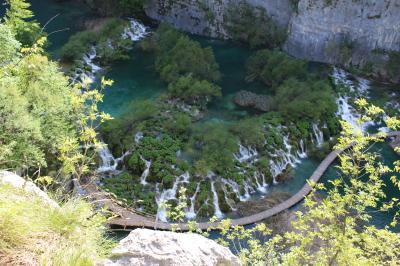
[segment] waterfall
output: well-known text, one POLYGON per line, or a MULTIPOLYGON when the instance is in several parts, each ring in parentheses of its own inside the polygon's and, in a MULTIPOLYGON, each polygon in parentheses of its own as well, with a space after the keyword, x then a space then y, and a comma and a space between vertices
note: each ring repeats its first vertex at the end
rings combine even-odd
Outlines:
POLYGON ((226 185, 221 185, 222 189, 224 193, 224 197, 225 201, 232 211, 236 211, 237 210, 234 206, 234 201, 228 198, 228 194, 229 194, 227 190, 226 185))
POLYGON ((258 171, 254 172, 253 177, 254 175, 255 182, 257 186, 257 190, 262 193, 266 193, 267 191, 268 186, 265 182, 265 177, 264 175, 260 176, 263 178, 262 183, 262 184, 260 183, 258 179, 259 175, 258 171))
POLYGON ((239 152, 236 154, 234 154, 235 159, 241 163, 242 163, 250 159, 255 158, 258 156, 258 152, 254 149, 250 147, 244 147, 243 145, 239 144, 239 152))
POLYGON ((137 132, 135 135, 135 143, 138 143, 136 144, 140 143, 140 142, 143 138, 144 137, 143 132, 137 132))
POLYGON ((303 139, 301 139, 299 143, 299 145, 300 149, 297 152, 297 153, 299 157, 300 158, 305 159, 303 158, 307 158, 307 152, 306 152, 303 139))
MULTIPOLYGON (((74 83, 78 82, 82 84, 82 80, 89 79, 90 83, 94 82, 96 75, 96 73, 102 70, 102 68, 94 63, 94 60, 96 60, 97 56, 96 46, 91 46, 88 52, 83 56, 82 60, 83 68, 75 68, 71 76, 71 82, 74 83)), ((134 19, 129 19, 129 23, 120 37, 124 39, 129 39, 133 42, 136 42, 142 39, 147 35, 147 31, 145 26, 139 22, 134 19)), ((110 49, 114 49, 111 40, 107 40, 107 44, 110 49)))
POLYGON ((219 204, 218 195, 215 188, 215 183, 213 180, 211 183, 211 190, 213 194, 213 203, 215 211, 214 214, 218 219, 222 219, 224 216, 220 209, 219 204))
POLYGON ((322 146, 324 142, 324 138, 323 133, 319 128, 317 124, 313 123, 312 125, 312 129, 315 137, 317 147, 321 147, 322 146))
MULTIPOLYGON (((370 82, 367 80, 362 78, 356 77, 356 83, 348 78, 348 73, 341 69, 334 68, 332 75, 335 85, 341 87, 345 86, 345 87, 349 88, 350 92, 357 97, 367 97, 368 91, 370 87, 370 82)), ((372 122, 364 123, 360 125, 359 123, 360 115, 349 103, 350 97, 346 95, 342 95, 337 98, 336 102, 338 106, 338 110, 336 114, 343 120, 349 123, 355 132, 366 131, 367 127, 373 124, 372 122)))
POLYGON ((186 213, 186 218, 190 220, 195 219, 197 215, 195 211, 195 200, 197 195, 200 190, 200 184, 197 184, 196 190, 192 197, 190 199, 190 205, 189 209, 186 213))
POLYGON ((151 162, 152 161, 149 161, 145 160, 141 155, 140 158, 145 164, 145 169, 142 174, 140 179, 141 181, 139 182, 143 185, 146 185, 147 183, 147 181, 146 180, 150 172, 151 162))
POLYGON ((142 39, 147 35, 147 31, 145 26, 139 22, 132 18, 129 19, 129 24, 124 30, 123 35, 122 33, 122 38, 126 39, 130 39, 131 41, 136 42, 142 39))
POLYGON ((157 194, 156 198, 156 202, 158 206, 157 214, 157 218, 163 222, 167 222, 167 214, 166 209, 162 208, 161 203, 166 202, 170 200, 177 199, 177 195, 179 184, 184 183, 188 183, 190 177, 189 172, 185 172, 185 173, 181 175, 176 177, 175 181, 172 188, 163 190, 160 195, 160 192, 157 186, 157 189, 156 194, 157 194))
POLYGON ((107 145, 103 144, 101 148, 97 151, 100 157, 102 162, 98 169, 97 168, 97 173, 106 173, 104 172, 113 173, 119 173, 119 171, 117 171, 118 164, 127 156, 132 152, 129 151, 125 152, 122 156, 118 158, 114 158, 114 157, 108 148, 107 145))
POLYGON ((288 142, 288 136, 284 136, 283 141, 284 139, 284 146, 286 150, 279 149, 274 153, 269 155, 272 157, 277 158, 274 160, 270 160, 270 169, 273 179, 273 183, 277 185, 276 177, 280 175, 287 167, 287 166, 291 165, 292 167, 296 167, 296 164, 301 162, 300 161, 298 157, 298 153, 296 151, 293 155, 292 152, 292 147, 288 142))

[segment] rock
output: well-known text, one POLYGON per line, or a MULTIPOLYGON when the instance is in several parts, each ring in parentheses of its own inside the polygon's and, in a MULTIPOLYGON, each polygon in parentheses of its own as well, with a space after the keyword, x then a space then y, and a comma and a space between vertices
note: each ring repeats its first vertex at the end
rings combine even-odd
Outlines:
POLYGON ((19 189, 23 189, 25 192, 30 193, 37 196, 41 198, 51 206, 55 208, 58 208, 59 206, 54 200, 50 199, 48 195, 43 191, 36 186, 33 182, 29 181, 27 181, 21 177, 13 173, 6 171, 0 171, 0 185, 2 185, 6 184, 19 189))
POLYGON ((236 95, 234 100, 237 105, 244 107, 251 107, 264 112, 272 110, 271 109, 272 98, 266 95, 261 95, 250 92, 249 91, 241 90, 236 95))
POLYGON ((189 266, 194 265, 199 266, 203 265, 212 266, 230 266, 241 265, 239 259, 233 255, 229 249, 220 245, 215 242, 200 235, 192 233, 178 233, 161 231, 157 231, 146 229, 136 229, 129 234, 126 238, 122 240, 119 244, 112 252, 111 258, 101 263, 102 266, 126 266, 130 265, 141 266, 149 265, 170 266, 189 266))

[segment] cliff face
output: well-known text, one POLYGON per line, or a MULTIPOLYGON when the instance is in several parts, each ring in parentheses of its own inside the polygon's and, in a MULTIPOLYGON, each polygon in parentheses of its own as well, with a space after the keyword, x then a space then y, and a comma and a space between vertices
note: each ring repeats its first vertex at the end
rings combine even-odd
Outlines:
MULTIPOLYGON (((178 1, 164 0, 149 0, 145 10, 147 15, 155 20, 168 22, 177 28, 191 33, 213 37, 225 38, 229 37, 224 28, 226 20, 225 14, 229 6, 239 3, 242 0, 182 0, 178 1)), ((270 17, 279 25, 285 28, 288 26, 292 11, 290 7, 289 0, 247 0, 248 3, 255 7, 261 7, 265 9, 270 17)))
MULTIPOLYGON (((251 6, 264 8, 269 16, 280 26, 287 30, 288 36, 284 49, 293 56, 326 63, 338 63, 358 65, 363 65, 368 61, 386 61, 388 56, 379 52, 380 50, 393 51, 400 51, 400 0, 266 0, 246 0, 251 6), (379 51, 372 55, 371 51, 379 51)), ((179 29, 192 33, 214 37, 230 38, 224 27, 226 22, 225 14, 229 6, 239 2, 241 0, 182 0, 178 1, 164 0, 149 0, 146 9, 147 15, 156 20, 168 22, 179 29)))
POLYGON ((350 62, 355 65, 364 64, 367 59, 366 55, 373 50, 379 50, 396 51, 400 50, 400 0, 331 0, 331 4, 327 4, 328 1, 314 0, 300 0, 298 7, 298 13, 293 15, 290 22, 288 39, 285 45, 285 50, 290 54, 294 56, 311 60, 330 63, 336 63, 340 60, 341 52, 344 53, 343 49, 351 48, 351 55, 350 62))

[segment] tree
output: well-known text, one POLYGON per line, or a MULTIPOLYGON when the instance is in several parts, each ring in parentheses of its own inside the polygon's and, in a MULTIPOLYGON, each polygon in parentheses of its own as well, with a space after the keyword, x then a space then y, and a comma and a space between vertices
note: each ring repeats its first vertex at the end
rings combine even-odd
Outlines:
POLYGON ((251 81, 260 80, 268 86, 274 89, 287 79, 291 78, 295 78, 299 80, 305 80, 308 76, 307 65, 306 61, 292 58, 284 53, 280 52, 265 50, 261 50, 252 55, 248 60, 246 64, 247 70, 247 75, 246 80, 251 81))
POLYGON ((2 48, 0 51, 0 67, 7 64, 11 63, 12 61, 17 55, 21 46, 21 45, 15 38, 15 36, 10 29, 6 25, 2 24, 0 24, 0 43, 2 48))
POLYGON ((16 36, 16 39, 21 42, 25 46, 29 46, 33 45, 38 38, 41 30, 38 22, 32 19, 34 16, 33 12, 29 8, 31 4, 24 0, 7 0, 8 8, 6 12, 5 20, 5 24, 11 29, 16 36))
POLYGON ((174 97, 180 98, 187 101, 194 103, 200 101, 200 103, 206 103, 214 97, 218 97, 222 96, 221 89, 220 87, 211 83, 206 80, 198 80, 190 76, 182 76, 175 81, 169 84, 168 89, 171 95, 174 97))

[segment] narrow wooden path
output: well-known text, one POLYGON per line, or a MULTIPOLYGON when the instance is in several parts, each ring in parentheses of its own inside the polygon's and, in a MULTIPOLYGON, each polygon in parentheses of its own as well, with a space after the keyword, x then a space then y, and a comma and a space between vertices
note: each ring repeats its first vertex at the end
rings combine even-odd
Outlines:
MULTIPOLYGON (((113 212, 119 216, 108 221, 110 225, 121 227, 126 229, 139 228, 146 228, 166 230, 171 230, 172 228, 171 224, 158 221, 153 217, 147 217, 129 210, 121 206, 102 192, 98 191, 97 186, 90 184, 85 186, 92 200, 104 202, 109 208, 113 212)), ((246 225, 255 223, 264 220, 292 207, 303 200, 312 190, 312 188, 307 181, 303 188, 287 200, 279 204, 274 207, 256 214, 232 220, 232 225, 246 225)), ((317 183, 328 168, 343 151, 351 147, 351 145, 345 149, 337 151, 333 151, 329 154, 324 159, 313 173, 309 180, 317 183)), ((205 230, 211 227, 218 227, 218 222, 214 223, 199 223, 198 226, 200 229, 205 230)), ((189 226, 185 223, 181 223, 176 226, 182 231, 189 231, 189 226)), ((400 131, 396 131, 385 134, 388 137, 393 137, 400 136, 400 131)))

